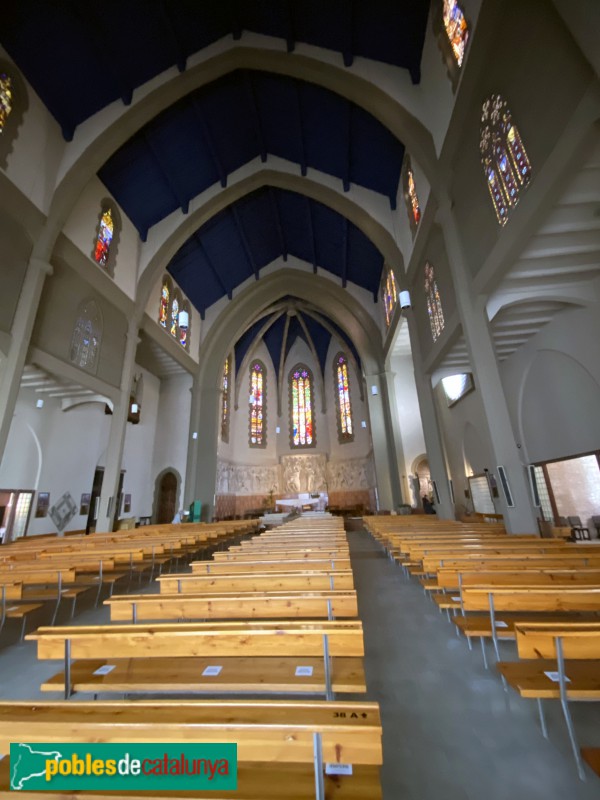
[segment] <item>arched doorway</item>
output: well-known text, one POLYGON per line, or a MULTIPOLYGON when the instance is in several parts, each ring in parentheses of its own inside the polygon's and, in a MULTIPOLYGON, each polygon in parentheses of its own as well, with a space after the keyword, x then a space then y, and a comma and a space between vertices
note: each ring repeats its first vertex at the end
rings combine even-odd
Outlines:
POLYGON ((177 505, 180 483, 180 479, 175 470, 167 469, 158 476, 156 481, 155 498, 155 518, 157 524, 168 524, 172 522, 177 510, 177 505))

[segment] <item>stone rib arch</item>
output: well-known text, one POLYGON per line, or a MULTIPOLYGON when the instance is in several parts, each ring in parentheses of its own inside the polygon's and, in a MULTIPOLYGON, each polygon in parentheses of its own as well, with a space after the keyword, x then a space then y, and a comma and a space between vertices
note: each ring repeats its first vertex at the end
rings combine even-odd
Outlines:
POLYGON ((132 105, 124 108, 115 103, 80 126, 67 150, 66 157, 61 168, 44 230, 36 245, 35 256, 46 260, 50 257, 56 239, 85 186, 110 156, 134 133, 159 113, 187 94, 237 69, 253 69, 298 78, 326 88, 353 102, 375 117, 399 139, 420 165, 435 195, 441 187, 433 139, 428 128, 389 94, 371 82, 344 69, 313 57, 234 45, 227 51, 204 60, 180 74, 175 74, 155 88, 141 87, 132 105), (101 117, 111 120, 99 134, 93 131, 101 117))
POLYGON ((386 263, 393 267, 400 283, 405 273, 403 256, 392 235, 363 208, 347 197, 306 177, 276 172, 269 169, 265 169, 221 191, 183 219, 179 227, 174 230, 158 248, 143 270, 138 285, 137 303, 144 309, 150 293, 166 266, 186 240, 200 227, 232 204, 256 190, 265 187, 281 188, 302 194, 326 205, 344 216, 366 235, 382 255, 386 263))

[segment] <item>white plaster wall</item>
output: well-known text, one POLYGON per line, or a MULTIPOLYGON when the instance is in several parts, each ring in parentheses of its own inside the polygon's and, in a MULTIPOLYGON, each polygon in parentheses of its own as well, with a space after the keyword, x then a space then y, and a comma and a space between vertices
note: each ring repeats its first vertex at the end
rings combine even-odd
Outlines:
MULTIPOLYGON (((9 155, 5 172, 9 179, 44 213, 48 212, 55 186, 59 165, 66 147, 59 125, 50 114, 30 85, 25 80, 24 76, 20 73, 21 79, 25 84, 27 93, 28 107, 9 155)), ((0 57, 11 63, 10 58, 4 49, 0 47, 0 57)))
POLYGON ((160 383, 158 378, 137 365, 134 374, 143 376, 143 398, 141 404, 140 422, 135 425, 128 423, 126 429, 122 465, 125 475, 123 485, 123 494, 132 494, 131 511, 126 513, 120 510, 119 517, 132 517, 149 516, 152 512, 152 496, 153 482, 152 467, 155 437, 156 436, 159 401, 160 383))
MULTIPOLYGON (((58 399, 46 398, 43 409, 37 409, 34 404, 39 396, 31 389, 21 389, 12 423, 5 455, 0 467, 0 487, 12 489, 31 489, 49 493, 51 506, 66 492, 70 492, 78 508, 82 493, 91 493, 95 469, 102 461, 109 433, 111 417, 104 413, 104 406, 100 404, 84 404, 63 413, 58 399)), ((35 519, 36 495, 27 535, 56 532, 50 517, 35 519)), ((73 530, 85 527, 87 517, 77 514, 65 529, 73 530)))
MULTIPOLYGON (((391 369, 394 374, 394 383, 396 403, 396 408, 392 409, 392 413, 396 413, 399 424, 404 457, 404 476, 408 476, 412 470, 412 465, 416 458, 426 451, 414 374, 412 355, 404 355, 391 357, 391 369)), ((408 485, 403 481, 403 491, 407 491, 408 485)))
MULTIPOLYGON (((104 271, 91 257, 94 250, 102 201, 112 197, 96 175, 90 180, 80 196, 63 228, 64 233, 90 261, 90 267, 104 271)), ((120 214, 122 225, 119 238, 114 273, 114 281, 130 298, 135 299, 139 257, 139 236, 131 221, 115 201, 120 214)))
POLYGON ((183 489, 185 483, 191 402, 192 376, 188 374, 166 378, 160 381, 155 438, 151 474, 148 484, 151 493, 150 508, 152 509, 153 496, 157 477, 166 468, 174 468, 181 477, 181 493, 179 499, 179 506, 183 505, 183 489))

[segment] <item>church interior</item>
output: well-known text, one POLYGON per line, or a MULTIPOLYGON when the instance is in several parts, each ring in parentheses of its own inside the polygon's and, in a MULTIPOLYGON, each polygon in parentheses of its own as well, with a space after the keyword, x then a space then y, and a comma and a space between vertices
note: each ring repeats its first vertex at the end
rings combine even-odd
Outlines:
MULTIPOLYGON (((257 644, 254 664, 233 665, 238 650, 218 656, 244 677, 210 687, 190 676, 200 652, 186 650, 181 635, 189 625, 204 642, 210 626, 249 626, 263 624, 267 639, 275 627, 317 649, 280 652, 320 677, 303 692, 322 700, 312 742, 289 757, 257 759, 250 732, 239 748, 238 800, 433 799, 599 797, 600 779, 600 6, 593 0, 259 0, 78 3, 4 0, 0 30, 0 717, 7 730, 35 731, 26 742, 108 741, 83 724, 78 706, 116 720, 123 700, 160 726, 174 690, 192 728, 195 715, 223 714, 217 694, 261 726, 273 713, 258 686, 293 700, 289 726, 309 713, 257 644), (147 657, 133 689, 119 671, 122 660, 136 661, 135 638, 147 657), (341 619, 359 638, 335 655, 341 619), (334 735, 356 756, 353 766, 332 755, 334 735), (345 719, 354 702, 364 715, 362 729, 345 719), (94 657, 102 683, 84 671, 84 659, 94 657), (339 732, 321 722, 336 703, 339 732), (87 639, 102 628, 104 640, 97 654, 87 639), (149 651, 162 625, 165 651, 149 651), (531 639, 558 625, 547 646, 531 639), (516 675, 529 646, 529 673, 516 675), (272 777, 266 790, 255 761, 272 777)), ((0 797, 9 796, 9 742, 0 734, 0 797)), ((183 721, 174 742, 196 740, 183 721)), ((45 797, 72 797, 59 787, 45 797)))

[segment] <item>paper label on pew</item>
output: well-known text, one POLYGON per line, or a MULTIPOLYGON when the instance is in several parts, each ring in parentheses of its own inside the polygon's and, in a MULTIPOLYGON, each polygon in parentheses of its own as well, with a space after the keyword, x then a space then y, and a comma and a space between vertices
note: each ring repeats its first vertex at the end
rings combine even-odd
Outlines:
POLYGON ((504 621, 499 620, 494 622, 496 628, 508 628, 508 623, 504 621))
POLYGON ((325 767, 325 773, 328 775, 353 775, 353 768, 352 764, 347 764, 327 763, 325 767))
MULTIPOLYGON (((559 682, 560 679, 558 671, 545 671, 544 673, 551 681, 555 682, 559 682)), ((565 680, 567 683, 571 682, 569 678, 565 676, 565 680)))
POLYGON ((99 668, 92 674, 97 675, 106 675, 113 671, 116 667, 116 665, 104 665, 99 668))
POLYGON ((202 673, 202 676, 218 676, 222 670, 222 666, 207 666, 202 673))
POLYGON ((297 677, 312 677, 313 673, 313 666, 299 666, 296 668, 295 675, 297 677))
POLYGON ((461 596, 451 596, 451 600, 454 601, 460 602, 461 600, 461 596))
POLYGON ((7 607, 6 611, 9 612, 18 610, 18 606, 12 606, 8 608, 7 607))

